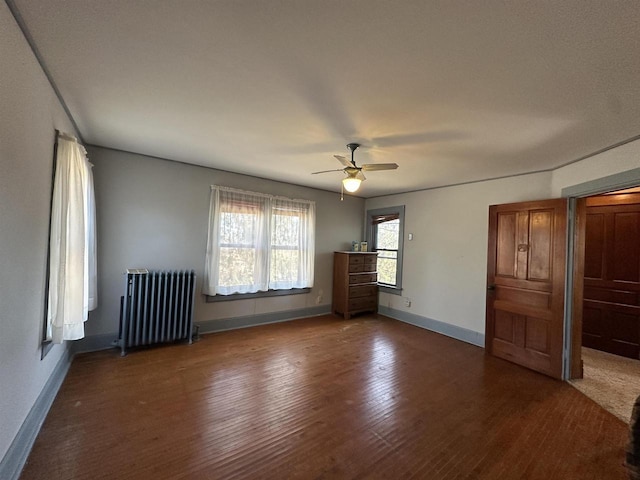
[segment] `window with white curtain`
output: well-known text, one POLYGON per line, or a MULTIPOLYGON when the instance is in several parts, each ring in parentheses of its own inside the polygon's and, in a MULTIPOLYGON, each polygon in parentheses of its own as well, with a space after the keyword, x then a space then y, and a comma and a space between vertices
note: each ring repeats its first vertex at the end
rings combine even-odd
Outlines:
POLYGON ((286 290, 312 287, 314 274, 315 203, 311 201, 290 199, 218 186, 212 186, 203 293, 210 296, 254 293, 272 290, 286 290))
POLYGON ((84 323, 88 317, 88 312, 97 307, 96 240, 95 205, 92 165, 88 161, 84 147, 73 137, 59 133, 57 140, 54 181, 51 208, 49 258, 49 270, 46 323, 45 328, 45 342, 60 343, 65 340, 76 340, 84 337, 84 323))

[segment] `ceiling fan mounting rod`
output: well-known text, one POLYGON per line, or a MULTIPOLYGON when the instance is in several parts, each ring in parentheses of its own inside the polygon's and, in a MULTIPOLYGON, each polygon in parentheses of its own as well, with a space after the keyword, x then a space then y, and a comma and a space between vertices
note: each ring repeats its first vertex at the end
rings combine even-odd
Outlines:
POLYGON ((354 154, 355 150, 361 145, 357 143, 348 143, 347 146, 351 152, 351 162, 354 166, 355 168, 354 154))

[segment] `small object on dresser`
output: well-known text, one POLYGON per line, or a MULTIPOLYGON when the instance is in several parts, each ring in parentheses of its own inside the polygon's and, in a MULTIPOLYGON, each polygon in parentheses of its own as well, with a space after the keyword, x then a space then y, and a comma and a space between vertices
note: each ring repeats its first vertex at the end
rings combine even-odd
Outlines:
POLYGON ((352 244, 352 251, 355 252, 359 252, 360 250, 360 243, 356 241, 353 241, 352 244))
POLYGON ((360 251, 363 252, 367 252, 368 250, 368 245, 366 241, 362 241, 360 245, 360 251))

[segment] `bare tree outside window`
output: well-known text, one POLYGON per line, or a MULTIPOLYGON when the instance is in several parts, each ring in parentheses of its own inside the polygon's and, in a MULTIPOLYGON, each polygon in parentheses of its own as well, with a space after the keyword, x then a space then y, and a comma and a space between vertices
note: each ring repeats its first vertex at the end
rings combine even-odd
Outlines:
POLYGON ((245 285, 254 285, 255 245, 254 240, 258 213, 236 213, 231 212, 221 212, 220 219, 220 251, 219 274, 219 283, 224 286, 245 285))

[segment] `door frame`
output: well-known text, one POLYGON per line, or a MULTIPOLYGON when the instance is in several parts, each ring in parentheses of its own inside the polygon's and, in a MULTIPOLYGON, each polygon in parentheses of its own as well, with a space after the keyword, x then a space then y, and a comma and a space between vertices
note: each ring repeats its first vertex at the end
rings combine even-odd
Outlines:
POLYGON ((581 346, 582 342, 582 313, 583 291, 585 230, 586 212, 586 197, 629 188, 640 186, 640 167, 590 181, 563 188, 560 196, 568 199, 568 214, 567 221, 568 229, 565 289, 564 349, 563 354, 563 380, 582 378, 581 346))

